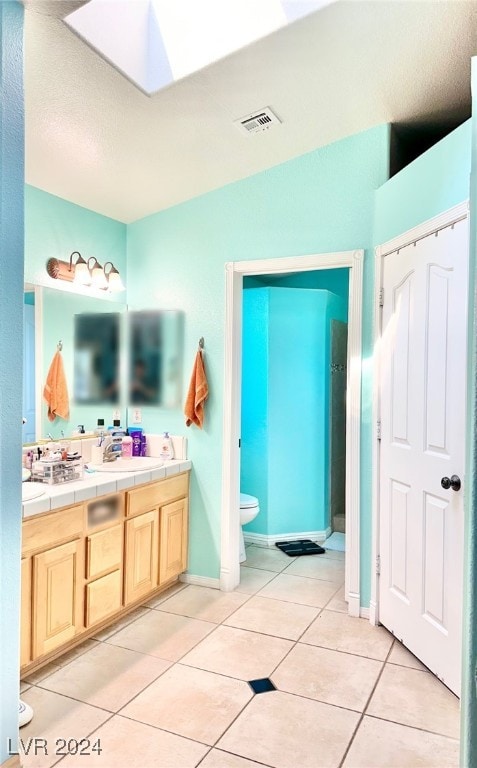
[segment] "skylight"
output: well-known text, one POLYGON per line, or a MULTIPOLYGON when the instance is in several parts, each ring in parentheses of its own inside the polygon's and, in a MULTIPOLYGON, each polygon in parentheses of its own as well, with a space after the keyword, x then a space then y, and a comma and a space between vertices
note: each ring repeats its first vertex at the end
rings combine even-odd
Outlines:
POLYGON ((208 65, 329 3, 332 0, 91 0, 65 18, 65 23, 102 56, 147 94, 151 95, 167 85, 208 65))

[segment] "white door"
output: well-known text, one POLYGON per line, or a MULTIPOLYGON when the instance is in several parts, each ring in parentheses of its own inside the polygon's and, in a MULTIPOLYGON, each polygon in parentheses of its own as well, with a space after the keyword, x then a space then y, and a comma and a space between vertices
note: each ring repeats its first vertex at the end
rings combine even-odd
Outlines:
POLYGON ((381 401, 380 508, 380 555, 379 620, 458 695, 460 694, 461 628, 463 589, 463 559, 465 430, 467 331, 468 245, 468 221, 463 220, 383 258, 384 303, 382 317, 380 384, 381 401), (462 486, 456 481, 448 488, 443 488, 454 475, 461 479, 462 486))

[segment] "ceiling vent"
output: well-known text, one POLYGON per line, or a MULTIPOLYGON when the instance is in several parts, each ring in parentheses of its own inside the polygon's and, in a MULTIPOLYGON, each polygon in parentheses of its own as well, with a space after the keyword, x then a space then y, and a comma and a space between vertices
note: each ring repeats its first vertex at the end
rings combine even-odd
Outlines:
POLYGON ((241 131, 243 133, 249 135, 262 132, 267 130, 273 126, 281 124, 281 120, 274 114, 270 108, 266 107, 256 112, 234 121, 241 131))

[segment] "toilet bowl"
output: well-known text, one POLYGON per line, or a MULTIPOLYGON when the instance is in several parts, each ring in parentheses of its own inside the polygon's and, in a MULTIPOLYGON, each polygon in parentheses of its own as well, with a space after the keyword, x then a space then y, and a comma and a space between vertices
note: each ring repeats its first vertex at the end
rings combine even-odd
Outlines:
POLYGON ((240 493, 240 563, 244 562, 246 559, 244 538, 243 533, 242 526, 252 521, 258 514, 260 510, 259 503, 257 498, 248 494, 240 493))

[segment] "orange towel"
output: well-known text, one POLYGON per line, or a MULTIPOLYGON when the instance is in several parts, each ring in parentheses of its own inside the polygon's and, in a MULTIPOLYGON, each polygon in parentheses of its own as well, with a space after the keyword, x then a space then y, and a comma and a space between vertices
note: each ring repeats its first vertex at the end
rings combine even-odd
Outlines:
POLYGON ((43 395, 48 405, 48 419, 53 422, 57 416, 67 421, 69 417, 69 399, 66 379, 64 369, 62 356, 58 350, 54 356, 48 372, 46 383, 44 387, 43 395))
POLYGON ((184 408, 184 412, 186 417, 186 426, 190 426, 193 423, 201 429, 203 428, 204 418, 204 403, 208 396, 208 384, 203 361, 202 352, 199 350, 196 355, 187 396, 184 408))

